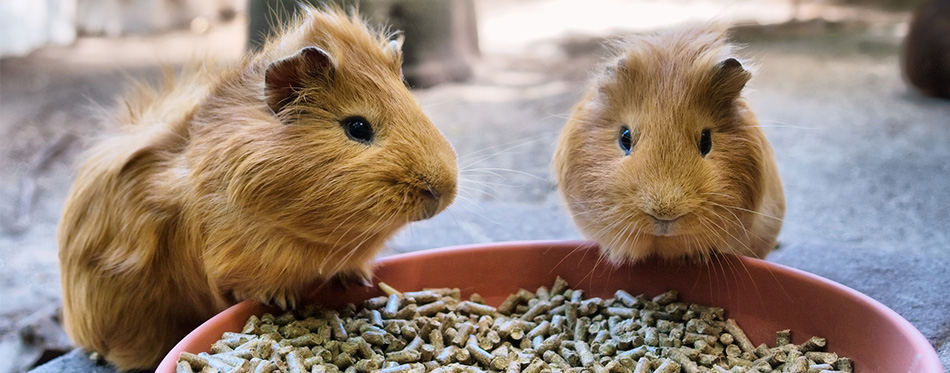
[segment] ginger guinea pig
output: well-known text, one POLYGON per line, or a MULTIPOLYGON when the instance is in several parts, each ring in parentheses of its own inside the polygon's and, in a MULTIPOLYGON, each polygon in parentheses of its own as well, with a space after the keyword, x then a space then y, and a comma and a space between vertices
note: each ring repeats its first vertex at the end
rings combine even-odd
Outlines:
POLYGON ((725 29, 715 24, 634 36, 617 42, 605 66, 593 78, 590 88, 575 107, 559 138, 553 164, 560 192, 576 225, 585 236, 597 242, 613 262, 632 261, 649 256, 707 258, 718 252, 763 257, 774 248, 784 213, 784 194, 773 152, 751 109, 740 94, 752 75, 732 54, 725 29))
POLYGON ((306 8, 293 23, 267 43, 262 50, 231 66, 199 65, 177 80, 169 78, 161 90, 142 88, 119 105, 124 110, 111 120, 121 128, 88 151, 68 198, 58 232, 66 330, 78 345, 101 354, 120 369, 153 368, 173 345, 201 322, 244 298, 291 308, 311 286, 334 278, 370 277, 372 259, 395 232, 409 222, 429 218, 446 208, 456 195, 458 169, 454 150, 424 113, 402 80, 400 44, 340 10, 306 8))

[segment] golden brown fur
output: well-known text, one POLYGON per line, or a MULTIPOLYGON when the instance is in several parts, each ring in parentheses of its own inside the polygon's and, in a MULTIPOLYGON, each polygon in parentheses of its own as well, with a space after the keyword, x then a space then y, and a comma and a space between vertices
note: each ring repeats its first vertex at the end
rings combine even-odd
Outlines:
POLYGON ((634 36, 615 44, 616 52, 594 78, 590 89, 576 105, 560 137, 554 160, 554 168, 562 196, 576 224, 585 235, 601 244, 603 250, 614 261, 636 260, 653 254, 665 257, 707 257, 715 251, 762 257, 774 248, 784 212, 784 195, 772 150, 754 115, 740 94, 751 75, 731 54, 724 27, 706 25, 698 27, 683 27, 657 33, 634 36), (634 145, 628 156, 617 142, 623 125, 630 129, 634 145), (712 148, 705 157, 700 153, 699 142, 704 129, 710 129, 712 148))
POLYGON ((401 54, 386 34, 368 29, 358 18, 334 9, 306 9, 295 23, 267 43, 263 50, 232 66, 198 65, 180 79, 167 78, 163 90, 141 88, 122 103, 123 110, 114 120, 121 128, 92 148, 84 160, 65 207, 59 232, 66 330, 78 345, 99 352, 121 369, 151 368, 186 333, 224 307, 246 298, 292 307, 308 286, 337 277, 369 277, 370 262, 393 233, 411 221, 428 218, 445 208, 455 198, 457 171, 455 151, 428 119, 401 80, 401 54), (360 115, 373 125, 375 136, 371 145, 347 138, 341 120, 360 115))

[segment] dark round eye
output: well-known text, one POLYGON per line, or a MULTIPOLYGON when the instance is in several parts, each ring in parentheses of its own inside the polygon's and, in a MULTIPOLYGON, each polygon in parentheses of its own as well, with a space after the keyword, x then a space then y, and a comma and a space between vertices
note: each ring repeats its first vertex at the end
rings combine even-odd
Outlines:
POLYGON ((362 117, 349 117, 340 122, 347 136, 352 140, 366 144, 371 144, 374 137, 374 131, 369 121, 362 117))
POLYGON ((702 157, 705 157, 711 150, 712 144, 711 131, 708 129, 704 129, 701 134, 699 142, 699 150, 702 157))
POLYGON ((619 145, 626 155, 628 155, 632 152, 633 144, 632 135, 630 129, 625 126, 621 128, 619 139, 619 145))

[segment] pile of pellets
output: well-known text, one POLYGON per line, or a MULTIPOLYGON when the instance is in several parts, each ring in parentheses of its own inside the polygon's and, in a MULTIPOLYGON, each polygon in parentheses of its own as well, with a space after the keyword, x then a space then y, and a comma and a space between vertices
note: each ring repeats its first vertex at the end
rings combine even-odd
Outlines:
POLYGON ((684 372, 785 372, 808 373, 853 372, 851 360, 823 350, 826 340, 815 336, 801 344, 792 344, 790 330, 777 331, 776 346, 754 345, 733 319, 725 319, 722 308, 679 302, 677 291, 669 291, 651 298, 618 290, 611 299, 585 298, 583 291, 569 288, 568 283, 559 277, 551 288, 541 287, 534 293, 523 289, 510 296, 497 308, 485 304, 477 293, 462 301, 459 289, 433 289, 400 294, 390 288, 390 295, 367 299, 360 308, 351 304, 336 311, 310 306, 293 314, 251 316, 240 333, 227 332, 211 347, 211 353, 180 353, 177 372, 383 372, 606 372, 661 373, 684 372))

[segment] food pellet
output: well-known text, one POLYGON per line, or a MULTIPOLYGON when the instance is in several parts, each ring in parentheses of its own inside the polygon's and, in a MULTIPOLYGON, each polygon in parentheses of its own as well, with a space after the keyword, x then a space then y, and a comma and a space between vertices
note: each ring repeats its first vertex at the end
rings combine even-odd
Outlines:
POLYGON ((331 311, 313 305, 278 315, 269 314, 251 316, 240 333, 225 333, 211 348, 212 353, 181 353, 176 372, 293 372, 352 373, 375 372, 473 372, 654 373, 853 372, 852 360, 824 350, 827 340, 816 336, 801 344, 793 344, 791 330, 776 331, 775 346, 754 345, 735 320, 727 318, 723 308, 681 302, 675 289, 650 297, 619 290, 611 298, 585 297, 583 290, 573 289, 559 276, 551 287, 540 287, 534 292, 522 288, 497 307, 488 306, 478 294, 462 300, 459 289, 427 289, 402 293, 381 282, 385 295, 365 300, 360 306, 350 305, 331 311))

